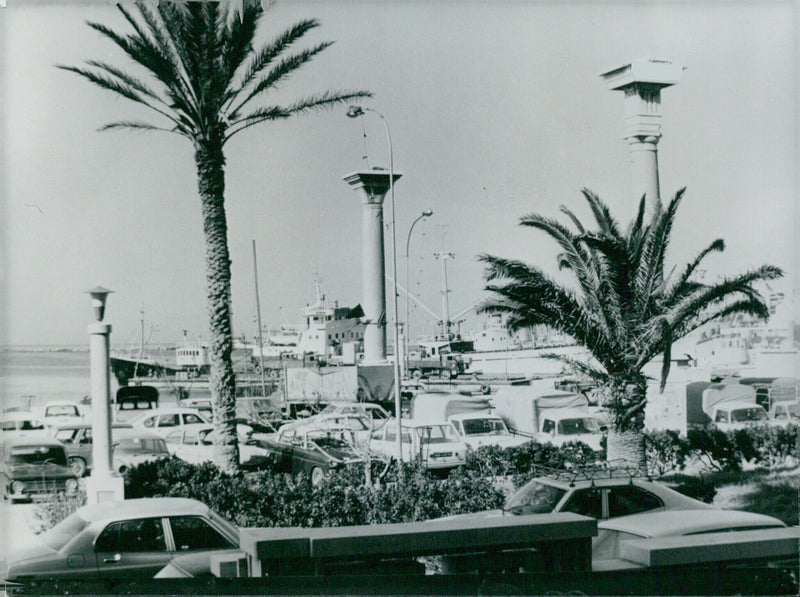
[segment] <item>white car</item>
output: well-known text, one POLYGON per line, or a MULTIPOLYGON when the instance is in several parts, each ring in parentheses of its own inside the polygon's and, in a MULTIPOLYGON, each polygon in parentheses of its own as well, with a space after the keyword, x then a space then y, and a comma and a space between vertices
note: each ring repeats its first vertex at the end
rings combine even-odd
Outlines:
MULTIPOLYGON (((213 426, 208 425, 200 428, 178 428, 168 433, 164 437, 168 450, 180 459, 193 464, 199 464, 209 461, 213 461, 213 442, 215 431, 213 426)), ((251 442, 252 427, 244 425, 237 425, 237 432, 239 443, 239 449, 240 465, 254 464, 258 457, 266 456, 268 451, 251 442)))
MULTIPOLYGON (((448 422, 423 422, 411 420, 402 420, 401 450, 403 462, 410 462, 420 459, 429 470, 448 470, 464 464, 468 448, 459 438, 453 425, 448 422)), ((392 419, 372 434, 369 446, 372 451, 393 458, 397 458, 397 419, 392 419)))
POLYGON ((17 437, 34 436, 45 436, 49 435, 47 427, 42 419, 29 411, 13 411, 3 413, 0 417, 0 428, 3 439, 9 439, 17 437))
MULTIPOLYGON (((626 541, 659 537, 686 536, 721 532, 744 531, 787 527, 785 523, 770 516, 745 511, 713 509, 702 510, 672 510, 641 513, 598 522, 598 534, 592 541, 592 554, 593 570, 598 570, 608 567, 619 569, 626 566, 625 561, 620 559, 620 544, 626 541)), ((637 564, 627 563, 629 568, 639 568, 637 564)))
POLYGON ((281 426, 279 432, 285 428, 289 429, 302 427, 304 429, 311 428, 323 431, 330 430, 346 430, 352 433, 352 437, 356 444, 360 446, 365 446, 369 444, 372 431, 372 422, 368 415, 364 413, 338 414, 340 413, 322 413, 315 415, 281 426))
POLYGON ((77 424, 85 422, 84 414, 77 402, 60 400, 47 402, 42 410, 42 418, 46 425, 77 424))
POLYGON ((447 418, 453 425, 459 437, 469 449, 476 450, 482 446, 497 446, 504 448, 516 446, 532 441, 532 438, 516 434, 512 434, 501 417, 494 415, 479 412, 477 413, 464 413, 453 415, 447 418))
POLYGON ((112 431, 112 464, 113 470, 119 473, 124 473, 129 469, 145 462, 167 458, 171 455, 164 440, 161 436, 140 428, 119 428, 112 431))
POLYGON ((132 418, 126 422, 135 427, 151 431, 163 437, 176 430, 197 429, 203 428, 211 423, 196 409, 177 407, 169 407, 150 410, 132 418))
POLYGON ((361 417, 365 416, 369 419, 371 431, 375 431, 382 426, 391 418, 391 414, 378 404, 366 402, 356 402, 349 401, 345 402, 331 402, 321 411, 321 415, 333 414, 344 415, 353 415, 361 417))

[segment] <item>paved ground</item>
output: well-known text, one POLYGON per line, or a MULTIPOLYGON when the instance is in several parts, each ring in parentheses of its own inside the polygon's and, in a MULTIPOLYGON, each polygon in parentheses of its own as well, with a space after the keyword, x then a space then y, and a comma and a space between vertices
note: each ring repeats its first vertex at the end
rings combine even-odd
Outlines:
POLYGON ((33 530, 36 525, 34 514, 34 505, 26 503, 16 504, 11 504, 4 500, 0 504, 0 579, 5 577, 7 553, 35 545, 38 539, 33 530))

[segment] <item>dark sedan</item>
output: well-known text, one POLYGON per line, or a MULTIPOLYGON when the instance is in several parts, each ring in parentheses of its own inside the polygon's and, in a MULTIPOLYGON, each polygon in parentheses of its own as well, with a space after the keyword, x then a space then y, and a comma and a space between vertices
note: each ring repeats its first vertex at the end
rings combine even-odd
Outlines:
POLYGON ((69 465, 64 447, 60 442, 45 437, 24 437, 8 440, 2 446, 2 458, 0 462, 0 489, 4 498, 12 502, 20 500, 29 500, 40 495, 62 492, 75 493, 78 488, 78 480, 69 465))
POLYGON ((294 474, 303 473, 309 474, 313 484, 318 484, 328 472, 349 463, 370 461, 372 457, 368 451, 358 448, 354 440, 352 431, 348 429, 318 428, 311 423, 307 425, 295 424, 285 425, 273 436, 256 439, 256 445, 267 450, 274 456, 280 471, 294 474))

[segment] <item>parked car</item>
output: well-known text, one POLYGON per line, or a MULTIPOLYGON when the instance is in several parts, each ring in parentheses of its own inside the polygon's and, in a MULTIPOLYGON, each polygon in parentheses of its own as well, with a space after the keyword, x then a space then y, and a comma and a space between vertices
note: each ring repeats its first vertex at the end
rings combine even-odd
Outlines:
POLYGON ((374 431, 381 427, 391 418, 391 414, 378 404, 366 402, 359 402, 350 401, 346 402, 331 402, 322 410, 320 414, 330 414, 347 415, 366 416, 369 420, 370 431, 374 431))
POLYGON ((148 430, 163 436, 179 428, 184 429, 194 428, 198 429, 211 423, 196 409, 180 407, 163 407, 143 413, 127 420, 132 426, 148 430))
MULTIPOLYGON (((77 477, 82 477, 92 468, 93 456, 92 425, 86 422, 78 424, 60 424, 50 428, 50 432, 53 438, 64 444, 70 466, 77 477)), ((120 423, 114 423, 111 430, 112 444, 116 429, 130 429, 132 425, 120 423)))
MULTIPOLYGON (((673 510, 642 513, 601 521, 598 525, 598 535, 592 540, 592 551, 593 569, 597 570, 612 565, 615 570, 626 565, 620 558, 620 545, 625 541, 637 539, 673 536, 682 536, 724 532, 754 530, 786 527, 785 523, 770 516, 743 511, 714 509, 708 510, 673 510)), ((631 568, 639 568, 636 564, 628 563, 631 568)))
POLYGON ((74 493, 78 490, 78 479, 69 466, 64 446, 60 442, 44 436, 38 437, 27 436, 5 440, 0 451, 0 489, 4 498, 12 503, 21 500, 28 500, 41 495, 61 492, 74 493))
POLYGON ((800 420, 800 401, 796 400, 792 400, 790 401, 779 401, 773 402, 770 408, 769 415, 771 421, 783 423, 789 423, 789 422, 797 424, 800 420))
POLYGON ((87 579, 109 577, 151 578, 177 555, 239 548, 239 530, 199 501, 182 498, 143 498, 83 506, 41 536, 41 544, 9 555, 6 580, 17 582, 48 578, 80 578, 87 579))
POLYGON ((47 436, 47 429, 45 423, 40 417, 29 411, 9 411, 3 413, 0 419, 0 427, 3 439, 10 439, 15 437, 30 436, 47 436))
POLYGON ((207 419, 210 421, 213 416, 213 410, 211 398, 193 398, 191 397, 180 400, 180 407, 191 408, 197 410, 207 419))
POLYGON ((351 432, 352 439, 359 445, 365 447, 370 443, 371 427, 371 421, 366 414, 362 413, 347 414, 327 413, 320 413, 301 420, 286 424, 280 427, 279 431, 285 428, 300 427, 304 428, 313 427, 323 430, 347 430, 351 432))
POLYGON ((461 441, 471 450, 476 450, 482 446, 497 446, 504 448, 520 445, 532 441, 533 438, 518 434, 512 434, 501 417, 494 415, 480 412, 451 415, 448 419, 453 425, 461 441))
POLYGON ((256 445, 268 451, 277 461, 278 470, 294 474, 304 473, 310 475, 313 484, 319 483, 328 472, 347 464, 371 461, 373 456, 368 452, 358 448, 351 430, 347 428, 320 428, 313 424, 308 425, 290 424, 284 426, 272 437, 255 439, 256 445))
MULTIPOLYGON (((202 428, 177 429, 167 434, 164 439, 170 452, 182 460, 194 464, 199 464, 209 461, 213 461, 213 447, 215 430, 213 426, 209 425, 202 428)), ((246 425, 237 425, 240 464, 244 466, 257 466, 269 452, 258 446, 255 440, 251 439, 252 428, 246 425)))
POLYGON ((84 414, 77 402, 61 400, 59 401, 51 401, 45 404, 42 410, 42 419, 46 425, 50 425, 66 423, 80 423, 84 422, 84 414))
POLYGON ((145 429, 133 427, 129 429, 119 429, 112 433, 112 468, 119 473, 123 473, 134 466, 146 462, 170 457, 170 453, 163 438, 145 429))
MULTIPOLYGON (((420 459, 429 470, 447 471, 465 463, 467 447, 459 438, 452 424, 448 422, 425 422, 402 419, 401 428, 402 461, 409 462, 420 459)), ((371 435, 370 449, 385 456, 397 458, 397 419, 392 419, 371 435)))
POLYGON ((597 469, 587 467, 572 470, 552 471, 536 477, 517 490, 506 502, 503 508, 462 515, 458 517, 475 517, 538 514, 557 512, 569 512, 592 517, 601 520, 650 511, 671 510, 714 510, 713 506, 682 494, 660 483, 632 475, 625 469, 597 469))

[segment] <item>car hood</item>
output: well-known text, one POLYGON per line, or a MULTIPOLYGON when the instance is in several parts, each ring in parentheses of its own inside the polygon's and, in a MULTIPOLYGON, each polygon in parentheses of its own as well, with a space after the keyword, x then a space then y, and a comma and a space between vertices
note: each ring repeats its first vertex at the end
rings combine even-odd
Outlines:
MULTIPOLYGON (((18 577, 26 574, 28 566, 34 565, 37 561, 42 560, 52 561, 54 556, 59 553, 42 542, 38 544, 9 554, 7 560, 7 571, 5 576, 7 580, 13 580, 18 577)), ((35 566, 31 571, 36 571, 35 566)))
POLYGON ((516 436, 512 435, 504 436, 486 434, 484 435, 471 435, 466 437, 464 441, 467 444, 473 447, 482 446, 491 446, 508 447, 517 446, 532 441, 532 439, 521 436, 516 436))
POLYGON ((25 480, 38 479, 45 477, 48 479, 58 479, 74 477, 74 473, 67 467, 50 463, 43 464, 24 464, 14 465, 9 467, 7 473, 10 478, 14 480, 25 480))

